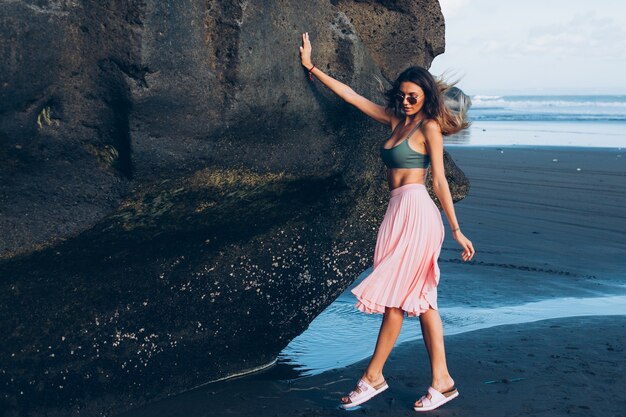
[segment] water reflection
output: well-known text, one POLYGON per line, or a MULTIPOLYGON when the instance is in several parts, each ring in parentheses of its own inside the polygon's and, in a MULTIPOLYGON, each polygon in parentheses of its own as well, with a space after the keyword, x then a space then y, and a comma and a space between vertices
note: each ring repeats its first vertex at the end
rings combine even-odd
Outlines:
POLYGON ((471 134, 474 127, 469 128, 461 131, 453 135, 447 136, 444 143, 446 145, 450 144, 457 145, 471 145, 471 134))
MULTIPOLYGON (((277 367, 289 367, 291 378, 295 372, 302 376, 318 374, 330 369, 346 366, 370 356, 374 349, 382 318, 380 314, 364 314, 354 308, 355 298, 349 291, 370 273, 368 269, 358 279, 312 322, 307 330, 291 342, 279 355, 277 367)), ((457 307, 442 307, 441 314, 447 336, 455 334, 499 325, 529 322, 546 319, 591 315, 626 315, 626 295, 585 298, 561 298, 510 306, 493 308, 457 307)), ((421 332, 418 318, 405 318, 398 343, 421 339, 421 332)))
POLYGON ((604 122, 575 122, 547 121, 479 121, 473 121, 469 128, 456 134, 445 137, 444 145, 487 146, 530 145, 601 147, 612 147, 618 148, 626 146, 626 123, 622 121, 604 122))

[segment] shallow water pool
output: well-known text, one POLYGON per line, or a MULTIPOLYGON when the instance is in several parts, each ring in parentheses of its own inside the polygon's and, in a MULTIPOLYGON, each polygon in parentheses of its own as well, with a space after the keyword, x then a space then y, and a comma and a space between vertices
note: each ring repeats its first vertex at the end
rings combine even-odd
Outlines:
MULTIPOLYGON (((350 290, 369 274, 369 268, 311 323, 308 329, 294 339, 279 355, 277 365, 295 370, 301 377, 317 374, 327 370, 346 366, 368 357, 373 353, 382 318, 381 314, 364 314, 354 307, 356 300, 350 290)), ((528 303, 491 308, 448 306, 441 299, 439 306, 446 336, 499 325, 524 323, 547 319, 594 315, 626 315, 626 294, 596 297, 580 298, 563 297, 528 303)), ((421 338, 419 319, 405 317, 402 330, 396 345, 405 342, 421 338)))

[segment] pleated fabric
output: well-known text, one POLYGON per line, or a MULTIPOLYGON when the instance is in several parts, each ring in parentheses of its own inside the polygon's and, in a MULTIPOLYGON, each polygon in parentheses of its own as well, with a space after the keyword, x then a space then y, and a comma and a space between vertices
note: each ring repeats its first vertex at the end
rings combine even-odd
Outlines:
POLYGON ((385 313, 385 307, 401 307, 409 317, 416 317, 432 308, 437 310, 437 287, 440 275, 440 270, 437 262, 444 238, 444 228, 441 214, 428 192, 425 185, 413 183, 401 186, 391 190, 387 209, 378 231, 372 271, 362 282, 351 290, 358 300, 354 307, 365 313, 385 313))

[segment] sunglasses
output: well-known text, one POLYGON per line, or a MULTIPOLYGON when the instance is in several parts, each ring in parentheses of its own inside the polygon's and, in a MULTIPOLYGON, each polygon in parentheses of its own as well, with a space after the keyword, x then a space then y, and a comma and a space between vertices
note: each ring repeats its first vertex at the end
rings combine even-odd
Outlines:
MULTIPOLYGON (((407 100, 409 103, 409 104, 413 105, 417 103, 419 97, 422 97, 420 96, 414 96, 408 95, 410 96, 406 96, 407 100)), ((401 103, 404 101, 405 95, 401 93, 397 93, 395 96, 397 101, 398 101, 401 103)))

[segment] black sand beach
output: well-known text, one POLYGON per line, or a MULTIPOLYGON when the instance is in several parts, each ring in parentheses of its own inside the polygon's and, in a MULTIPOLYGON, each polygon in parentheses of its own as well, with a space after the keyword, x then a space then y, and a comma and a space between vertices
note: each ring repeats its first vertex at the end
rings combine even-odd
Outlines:
MULTIPOLYGON (((459 398, 425 415, 490 417, 501 416, 603 416, 622 417, 626 408, 625 342, 626 316, 599 317, 592 317, 549 320, 522 325, 503 326, 451 336, 446 339, 449 365, 455 376, 460 394, 459 398)), ((358 409, 348 412, 337 408, 337 399, 352 387, 368 361, 361 361, 351 366, 292 381, 277 381, 265 378, 260 374, 209 385, 123 415, 140 417, 145 416, 341 416, 347 414, 377 416, 409 416, 417 414, 411 407, 412 402, 419 397, 429 384, 428 358, 421 342, 401 344, 393 351, 384 370, 390 388, 358 409)))
POLYGON ((449 147, 448 151, 470 179, 472 185, 468 197, 454 206, 462 229, 473 242, 477 252, 473 262, 464 265, 460 260, 460 251, 446 224, 446 237, 439 261, 443 271, 439 296, 449 304, 486 307, 516 304, 559 297, 591 297, 610 293, 623 294, 626 289, 626 271, 623 258, 626 251, 626 163, 621 150, 604 148, 532 147, 511 146, 507 147, 449 147))
MULTIPOLYGON (((460 249, 452 239, 446 222, 446 238, 439 262, 442 270, 439 297, 447 305, 489 308, 564 297, 599 297, 603 295, 626 293, 626 274, 623 257, 626 251, 626 162, 620 149, 512 146, 508 147, 449 147, 448 151, 470 179, 472 186, 469 196, 455 206, 463 232, 473 241, 477 254, 471 263, 460 262, 460 249)), ((596 317, 574 317, 490 328, 446 337, 449 366, 461 394, 458 399, 426 415, 443 416, 626 416, 626 354, 625 350, 626 316, 607 316, 599 310, 596 317)), ((322 416, 344 415, 346 411, 337 409, 338 399, 353 387, 367 364, 367 360, 346 367, 295 380, 278 380, 270 370, 205 386, 121 415, 126 416, 322 416)), ((421 340, 397 345, 384 370, 391 389, 352 412, 356 415, 389 416, 416 415, 410 406, 425 390, 429 383, 428 359, 421 340)), ((575 316, 576 305, 571 305, 567 315, 575 316)))

